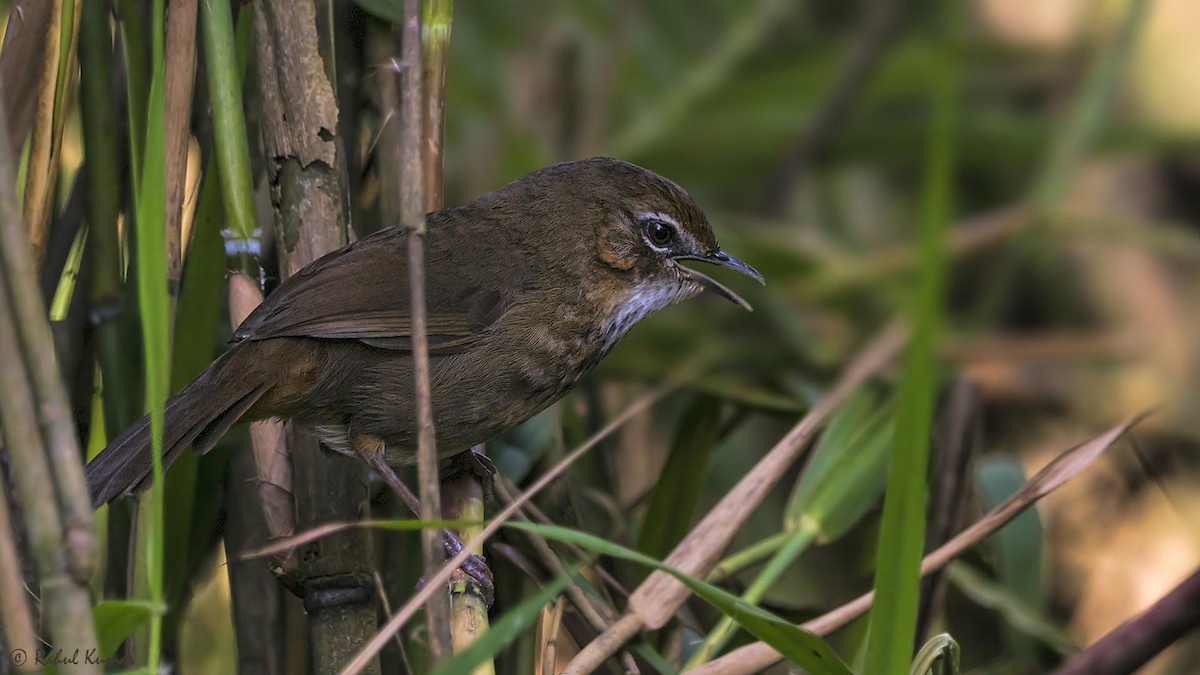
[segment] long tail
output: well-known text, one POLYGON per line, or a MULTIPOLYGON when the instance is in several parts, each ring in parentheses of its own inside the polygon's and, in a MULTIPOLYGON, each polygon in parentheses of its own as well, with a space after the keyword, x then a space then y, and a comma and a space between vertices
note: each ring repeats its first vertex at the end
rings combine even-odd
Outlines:
MULTIPOLYGON (((262 368, 254 368, 246 359, 253 359, 254 343, 239 343, 221 356, 194 380, 166 401, 163 438, 163 462, 164 468, 176 459, 190 444, 200 454, 211 449, 225 432, 239 420, 270 387, 272 383, 249 374, 262 372, 262 368)), ((94 507, 147 488, 152 479, 151 440, 149 418, 145 416, 115 439, 85 467, 85 477, 94 507)))

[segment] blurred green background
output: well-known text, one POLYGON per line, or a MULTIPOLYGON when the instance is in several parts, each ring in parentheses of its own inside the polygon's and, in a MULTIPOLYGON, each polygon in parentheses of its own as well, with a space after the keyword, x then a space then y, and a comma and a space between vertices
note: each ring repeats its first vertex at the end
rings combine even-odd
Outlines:
MULTIPOLYGON (((948 631, 962 646, 963 673, 1045 673, 1169 591, 1200 563, 1198 419, 1193 411, 1200 400, 1200 160, 1200 5, 1193 0, 977 0, 937 4, 904 0, 547 0, 480 2, 456 2, 448 74, 445 174, 447 205, 467 201, 544 164, 595 155, 619 156, 682 184, 707 213, 723 246, 765 274, 765 288, 721 276, 756 307, 750 315, 713 296, 670 308, 635 328, 578 391, 488 448, 504 476, 524 486, 641 391, 701 355, 708 363, 700 380, 632 421, 538 501, 556 522, 595 533, 660 558, 822 396, 838 371, 882 325, 904 311, 923 263, 917 242, 931 147, 952 147, 945 307, 935 341, 937 397, 929 484, 950 475, 961 496, 933 488, 927 528, 954 533, 1016 489, 1056 454, 1152 404, 1165 408, 1088 471, 951 567, 918 639, 948 631), (945 408, 957 386, 974 392, 969 447, 960 467, 943 462, 945 408), (952 117, 937 117, 932 103, 935 84, 951 81, 952 117)), ((879 533, 888 426, 869 412, 890 408, 899 369, 886 372, 820 443, 861 463, 858 488, 797 560, 762 593, 761 605, 791 620, 806 620, 870 588, 879 533)), ((375 77, 395 50, 377 2, 335 2, 331 5, 339 105, 353 225, 362 234, 380 227, 379 130, 393 117, 380 103, 375 77)), ((182 672, 232 672, 237 663, 224 556, 216 538, 182 565, 196 582, 180 628, 178 664, 182 672)), ((788 530, 796 494, 811 496, 796 466, 741 531, 730 554, 788 530)), ((655 647, 681 664, 720 616, 698 601, 684 610, 690 619, 656 636, 655 647)), ((73 111, 64 133, 59 194, 64 205, 82 157, 79 116, 73 111)), ((1157 659, 1145 673, 1195 673, 1200 644, 1193 638, 1157 659)), ((533 586, 500 556, 498 576, 518 592, 499 594, 498 615, 529 594, 533 586)), ((830 639, 848 664, 860 657, 866 623, 861 619, 830 639)), ((501 670, 539 667, 530 633, 498 664, 501 670)), ((197 201, 200 144, 192 143, 186 224, 197 201)), ((762 568, 754 565, 724 581, 730 590, 743 592, 762 568)), ((612 562, 610 570, 632 588, 645 571, 612 562)), ((564 664, 577 646, 564 630, 557 658, 564 664)), ((60 287, 59 306, 71 297, 72 279, 60 287)))

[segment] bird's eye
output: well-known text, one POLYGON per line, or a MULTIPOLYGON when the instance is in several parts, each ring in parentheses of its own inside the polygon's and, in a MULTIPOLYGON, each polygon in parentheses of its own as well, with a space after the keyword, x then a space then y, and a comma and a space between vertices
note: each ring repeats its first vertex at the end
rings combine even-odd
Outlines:
POLYGON ((675 235, 674 228, 667 224, 659 220, 651 220, 646 226, 647 235, 651 243, 656 246, 663 247, 670 243, 675 235))

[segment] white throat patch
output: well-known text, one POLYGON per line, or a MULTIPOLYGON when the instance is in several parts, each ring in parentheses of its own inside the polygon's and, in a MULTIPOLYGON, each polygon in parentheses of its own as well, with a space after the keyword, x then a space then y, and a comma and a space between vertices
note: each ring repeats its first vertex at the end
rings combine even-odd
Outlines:
POLYGON ((670 305, 693 295, 697 291, 684 279, 659 279, 651 281, 645 281, 635 286, 630 295, 621 302, 614 313, 604 319, 602 326, 601 347, 605 353, 609 350, 637 323, 651 314, 670 305))

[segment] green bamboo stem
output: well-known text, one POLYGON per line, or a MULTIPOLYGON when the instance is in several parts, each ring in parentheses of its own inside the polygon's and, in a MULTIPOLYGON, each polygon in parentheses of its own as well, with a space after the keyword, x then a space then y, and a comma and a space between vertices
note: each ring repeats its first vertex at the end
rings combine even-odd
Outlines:
MULTIPOLYGON (((89 259, 90 273, 88 281, 97 357, 102 383, 102 402, 105 431, 110 439, 140 418, 143 403, 140 376, 140 335, 136 330, 136 313, 126 293, 118 222, 123 186, 120 182, 121 150, 124 125, 116 122, 117 103, 112 78, 113 51, 108 6, 102 2, 83 2, 80 32, 80 102, 85 157, 82 180, 86 181, 89 259)), ((127 502, 117 502, 107 508, 104 594, 108 597, 126 598, 128 582, 127 574, 131 532, 132 509, 127 502)))

